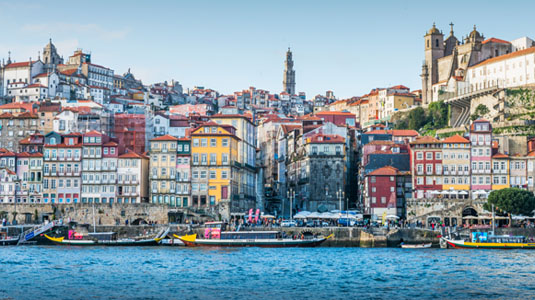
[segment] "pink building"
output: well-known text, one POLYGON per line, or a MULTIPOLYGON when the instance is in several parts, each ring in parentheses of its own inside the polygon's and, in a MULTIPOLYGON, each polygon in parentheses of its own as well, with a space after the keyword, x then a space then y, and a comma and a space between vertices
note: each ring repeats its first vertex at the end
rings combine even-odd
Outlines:
POLYGON ((492 127, 489 121, 481 119, 478 119, 471 124, 470 131, 471 153, 471 169, 472 173, 471 178, 471 189, 473 197, 477 198, 478 196, 484 194, 480 191, 489 191, 492 189, 491 176, 492 144, 492 127))

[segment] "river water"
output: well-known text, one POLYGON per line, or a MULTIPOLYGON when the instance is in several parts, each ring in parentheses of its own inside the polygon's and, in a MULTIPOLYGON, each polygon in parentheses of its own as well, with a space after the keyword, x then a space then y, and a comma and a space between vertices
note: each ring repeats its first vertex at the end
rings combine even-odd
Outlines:
POLYGON ((198 248, 162 247, 126 248, 41 246, 0 247, 0 299, 238 299, 406 299, 461 298, 500 299, 533 298, 535 294, 535 251, 523 250, 462 250, 428 249, 364 248, 269 249, 257 248, 208 249, 198 248))

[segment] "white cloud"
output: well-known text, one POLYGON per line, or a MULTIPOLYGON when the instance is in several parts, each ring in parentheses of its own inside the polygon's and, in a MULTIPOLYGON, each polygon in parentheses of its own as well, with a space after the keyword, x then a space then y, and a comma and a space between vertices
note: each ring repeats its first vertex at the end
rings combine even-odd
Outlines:
POLYGON ((52 23, 30 24, 25 25, 20 29, 24 32, 49 35, 66 34, 71 36, 84 35, 91 35, 103 40, 111 40, 122 39, 126 37, 130 31, 130 28, 116 29, 108 29, 96 24, 81 24, 71 23, 56 22, 52 23))

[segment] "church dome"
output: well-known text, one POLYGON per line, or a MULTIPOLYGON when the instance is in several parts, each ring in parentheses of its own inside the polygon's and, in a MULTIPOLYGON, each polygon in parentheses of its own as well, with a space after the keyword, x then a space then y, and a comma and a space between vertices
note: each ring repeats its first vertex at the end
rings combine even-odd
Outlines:
POLYGON ((428 34, 440 34, 440 32, 436 27, 435 23, 433 23, 433 27, 428 31, 428 34))
POLYGON ((477 32, 476 27, 474 24, 474 28, 472 32, 470 33, 469 38, 472 40, 481 39, 482 37, 478 31, 477 32))

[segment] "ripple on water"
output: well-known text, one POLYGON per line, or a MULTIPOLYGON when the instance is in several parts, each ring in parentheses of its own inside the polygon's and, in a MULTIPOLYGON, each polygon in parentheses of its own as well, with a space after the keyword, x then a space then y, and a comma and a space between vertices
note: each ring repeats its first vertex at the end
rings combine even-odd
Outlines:
POLYGON ((506 298, 511 295, 520 298, 531 298, 535 288, 535 280, 532 274, 535 263, 535 253, 526 251, 447 251, 436 249, 409 251, 405 249, 331 248, 297 249, 261 249, 257 248, 225 249, 195 249, 172 247, 148 248, 77 248, 32 246, 28 247, 3 247, 0 257, 0 270, 7 275, 0 282, 0 298, 27 299, 43 298, 66 299, 152 299, 170 298, 193 299, 225 299, 250 298, 289 299, 293 298, 330 299, 354 298, 358 295, 363 298, 400 299, 423 298, 506 298))

